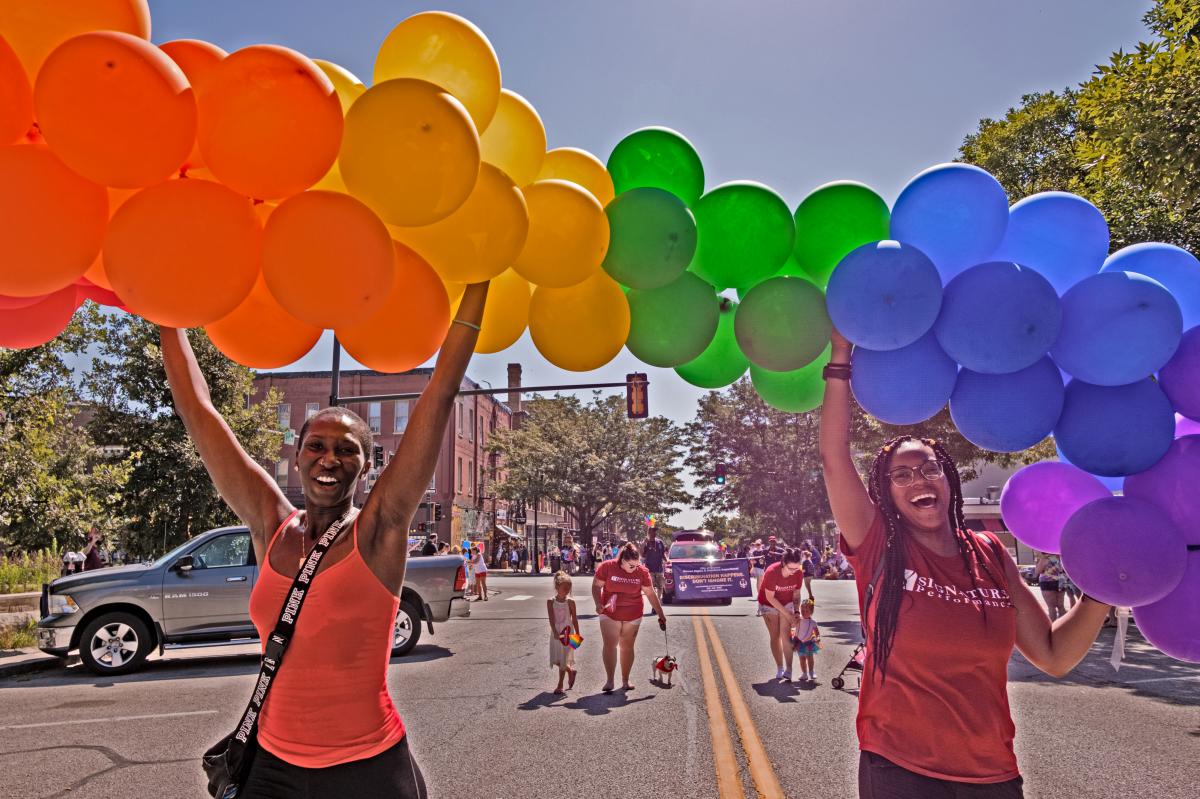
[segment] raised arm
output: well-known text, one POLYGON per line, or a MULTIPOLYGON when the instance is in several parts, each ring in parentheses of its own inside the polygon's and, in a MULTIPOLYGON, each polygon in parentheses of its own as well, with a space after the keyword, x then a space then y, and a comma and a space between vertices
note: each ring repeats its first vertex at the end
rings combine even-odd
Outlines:
POLYGON ((233 511, 250 529, 257 554, 261 563, 267 538, 278 524, 293 508, 270 475, 245 452, 229 426, 213 405, 207 385, 184 330, 160 327, 162 357, 175 407, 218 492, 233 511))
POLYGON ((454 401, 475 346, 488 288, 487 282, 467 286, 455 318, 446 335, 430 382, 417 402, 395 456, 378 479, 362 511, 358 528, 360 550, 370 559, 378 574, 396 578, 388 581, 398 587, 402 581, 407 551, 407 538, 410 521, 434 474, 445 429, 451 414, 454 401))
MULTIPOLYGON (((875 514, 875 509, 853 461, 850 443, 850 389, 848 380, 830 377, 826 382, 821 415, 819 444, 825 483, 835 522, 849 545, 856 549, 865 539, 875 514)), ((849 342, 835 330, 832 337, 832 364, 850 364, 852 348, 849 342)))

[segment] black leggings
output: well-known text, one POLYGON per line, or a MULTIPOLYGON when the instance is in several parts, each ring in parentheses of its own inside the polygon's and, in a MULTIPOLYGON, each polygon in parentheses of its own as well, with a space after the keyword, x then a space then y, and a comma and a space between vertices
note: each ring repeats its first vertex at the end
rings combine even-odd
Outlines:
POLYGON ((999 783, 967 783, 942 780, 921 775, 906 769, 875 753, 861 751, 859 765, 859 799, 1023 799, 1023 781, 1021 777, 999 783))
POLYGON ((347 797, 358 799, 428 799, 428 792, 421 771, 411 756, 406 735, 398 744, 370 758, 323 768, 307 768, 289 764, 261 748, 257 751, 250 773, 238 799, 319 799, 347 797))

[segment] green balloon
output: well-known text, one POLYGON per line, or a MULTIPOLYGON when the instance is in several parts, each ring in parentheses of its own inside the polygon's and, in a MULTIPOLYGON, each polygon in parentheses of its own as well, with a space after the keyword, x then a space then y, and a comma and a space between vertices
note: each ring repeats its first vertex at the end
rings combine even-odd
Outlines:
POLYGON ((678 197, 664 190, 653 188, 637 188, 626 192, 615 198, 605 209, 610 229, 610 244, 602 267, 619 283, 636 289, 652 289, 667 285, 683 273, 692 259, 696 245, 696 225, 692 213, 678 197))
POLYGON ((833 270, 845 255, 860 245, 889 238, 890 213, 886 202, 868 186, 854 181, 838 181, 821 186, 808 195, 797 208, 794 215, 796 234, 793 253, 796 264, 805 271, 818 286, 825 287, 833 270))
POLYGON ((704 171, 699 157, 691 143, 678 132, 662 127, 646 127, 633 132, 620 141, 609 156, 607 168, 613 180, 615 192, 619 195, 633 188, 649 187, 663 189, 674 194, 689 205, 695 203, 704 190, 704 171))
POLYGON ((783 372, 776 372, 763 369, 752 364, 750 370, 752 384, 763 401, 772 407, 786 412, 804 413, 821 406, 824 391, 823 368, 831 359, 831 347, 827 346, 819 356, 808 364, 796 370, 783 372))
POLYGON ((741 181, 724 184, 707 193, 693 206, 697 223, 698 239, 696 255, 689 269, 719 289, 749 287, 777 273, 794 247, 795 226, 791 213, 782 198, 768 187, 754 182, 741 181))
POLYGON ((693 274, 685 272, 669 285, 650 290, 630 289, 627 295, 631 318, 630 329, 626 344, 631 353, 646 364, 662 367, 674 367, 692 360, 702 353, 712 340, 718 326, 719 300, 712 287, 693 274))
POLYGON ((815 359, 829 341, 832 328, 821 289, 809 281, 799 277, 775 277, 761 283, 750 290, 738 308, 735 320, 735 332, 740 348, 752 363, 764 369, 782 372, 796 370, 815 359))
POLYGON ((698 357, 675 368, 676 373, 687 382, 698 387, 710 389, 722 388, 735 382, 745 373, 750 364, 738 346, 734 330, 735 315, 737 304, 726 298, 720 298, 720 314, 717 330, 711 342, 698 357))

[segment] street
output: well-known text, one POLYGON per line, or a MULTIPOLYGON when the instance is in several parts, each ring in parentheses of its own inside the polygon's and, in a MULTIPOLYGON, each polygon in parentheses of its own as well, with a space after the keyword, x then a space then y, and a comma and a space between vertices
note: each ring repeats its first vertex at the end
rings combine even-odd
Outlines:
MULTIPOLYGON (((815 686, 776 683, 765 632, 752 600, 736 598, 731 606, 668 606, 670 651, 681 664, 670 689, 650 684, 651 662, 668 644, 650 617, 640 631, 632 692, 603 695, 598 626, 589 596, 590 577, 575 578, 584 642, 576 654, 580 680, 566 697, 552 696, 555 675, 548 666, 545 604, 551 580, 493 572, 493 599, 472 604, 472 617, 443 624, 405 659, 393 659, 388 681, 433 796, 508 799, 533 796, 712 797, 771 795, 776 784, 787 797, 850 797, 856 795, 855 672, 847 672, 846 691, 832 690, 829 680, 844 666, 859 635, 853 582, 818 582, 815 587, 823 636, 815 686)), ((245 646, 170 654, 135 675, 101 681, 78 666, 0 681, 0 797, 55 797, 85 795, 186 797, 205 795, 198 756, 229 729, 247 700, 257 668, 255 651, 245 646)), ((1034 671, 1018 654, 1010 664, 1010 696, 1017 728, 1016 746, 1029 797, 1104 797, 1134 794, 1169 799, 1192 799, 1200 782, 1200 667, 1172 661, 1152 650, 1132 629, 1124 666, 1115 674, 1108 662, 1114 633, 1106 629, 1084 664, 1059 682, 1034 671)))

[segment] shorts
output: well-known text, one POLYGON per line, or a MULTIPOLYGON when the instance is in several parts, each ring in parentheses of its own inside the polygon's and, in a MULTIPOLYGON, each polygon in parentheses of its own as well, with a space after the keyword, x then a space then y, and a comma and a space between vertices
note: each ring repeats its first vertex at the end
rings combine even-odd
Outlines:
POLYGON ((661 572, 651 572, 652 582, 654 588, 661 593, 665 588, 665 573, 660 571, 661 572))
POLYGON ((763 577, 764 569, 756 567, 751 569, 751 575, 755 580, 759 580, 763 577))
POLYGON ((429 794, 421 771, 411 756, 407 734, 400 742, 373 757, 322 768, 307 768, 290 764, 259 746, 246 782, 238 795, 239 799, 290 799, 294 797, 353 796, 357 799, 428 799, 429 794))
MULTIPOLYGON (((761 616, 778 615, 779 611, 772 605, 765 605, 759 604, 758 611, 756 615, 761 616)), ((789 602, 784 606, 788 613, 793 614, 795 613, 794 603, 789 602)))
POLYGON ((861 751, 858 771, 859 799, 1023 799, 1023 779, 1019 777, 999 783, 968 783, 937 779, 912 772, 873 752, 861 751))

